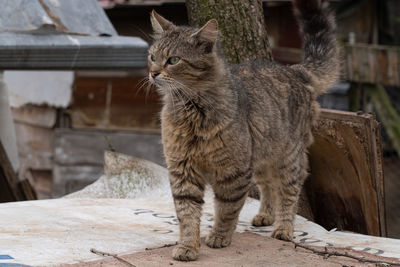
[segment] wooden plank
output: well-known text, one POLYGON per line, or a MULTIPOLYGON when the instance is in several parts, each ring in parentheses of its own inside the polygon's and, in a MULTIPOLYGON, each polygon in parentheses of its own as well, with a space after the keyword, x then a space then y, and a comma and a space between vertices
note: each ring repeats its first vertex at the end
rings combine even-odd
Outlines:
POLYGON ((396 157, 385 157, 383 161, 384 170, 385 178, 385 191, 386 203, 387 219, 388 237, 400 239, 400 200, 399 196, 400 188, 399 169, 400 163, 400 158, 396 157))
POLYGON ((17 175, 14 172, 5 150, 0 140, 0 202, 7 202, 14 201, 23 200, 23 196, 20 191, 18 187, 18 183, 19 183, 17 175))
POLYGON ((400 72, 400 63, 399 61, 400 53, 396 53, 396 51, 390 50, 388 52, 389 65, 388 69, 389 83, 392 84, 400 84, 400 75, 395 75, 400 72))
POLYGON ((55 108, 45 106, 27 105, 22 106, 24 107, 15 108, 11 108, 14 121, 15 122, 26 124, 39 127, 47 128, 51 129, 55 126, 57 113, 55 108))
POLYGON ((99 129, 130 130, 144 129, 150 131, 159 131, 159 113, 161 109, 161 99, 154 89, 146 91, 147 83, 145 77, 109 77, 105 78, 93 77, 78 77, 75 81, 73 95, 73 103, 69 111, 72 118, 72 125, 74 128, 87 129, 91 129, 95 128, 99 129))
POLYGON ((18 152, 20 160, 20 172, 25 172, 26 169, 51 169, 53 164, 54 136, 54 129, 40 126, 36 126, 34 120, 30 123, 20 122, 15 122, 15 127, 16 137, 18 148, 18 152))
POLYGON ((347 62, 345 71, 347 79, 354 82, 371 83, 378 83, 387 86, 400 86, 400 60, 399 62, 400 54, 400 47, 396 46, 370 45, 368 44, 357 44, 353 45, 345 45, 344 49, 345 53, 345 57, 347 62))
POLYGON ((311 173, 306 185, 315 221, 328 229, 336 228, 366 234, 378 236, 386 236, 386 228, 382 163, 382 155, 380 143, 379 124, 371 114, 363 114, 357 115, 356 113, 328 110, 322 110, 320 119, 313 130, 315 141, 309 150, 311 173))
POLYGON ((20 191, 21 191, 23 195, 25 200, 37 200, 37 194, 35 190, 31 184, 28 179, 25 179, 21 181, 18 186, 20 191))

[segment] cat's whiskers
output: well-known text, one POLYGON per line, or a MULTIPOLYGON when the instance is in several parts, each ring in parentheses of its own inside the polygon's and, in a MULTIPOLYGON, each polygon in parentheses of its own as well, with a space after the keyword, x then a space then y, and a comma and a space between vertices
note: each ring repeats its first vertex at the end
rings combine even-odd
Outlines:
POLYGON ((187 115, 189 115, 188 112, 188 107, 184 98, 186 98, 196 110, 198 114, 200 112, 198 108, 198 105, 194 103, 191 96, 183 89, 177 86, 176 83, 177 83, 180 85, 185 86, 172 78, 169 79, 174 86, 174 87, 179 94, 180 95, 182 104, 187 115))
MULTIPOLYGON (((182 104, 182 107, 184 111, 185 112, 187 117, 189 117, 188 109, 187 108, 186 103, 182 94, 182 91, 173 84, 168 84, 170 89, 175 96, 175 93, 178 99, 182 104)), ((179 105, 177 108, 177 112, 179 109, 179 105)))
POLYGON ((202 104, 204 104, 209 108, 215 112, 217 112, 216 111, 212 103, 203 96, 202 96, 194 90, 193 90, 187 86, 173 78, 167 77, 167 80, 169 80, 174 83, 175 83, 182 87, 180 87, 176 86, 176 89, 183 93, 196 109, 198 110, 196 106, 198 106, 193 102, 193 98, 197 98, 196 97, 200 99, 202 104))
POLYGON ((140 79, 136 86, 137 92, 136 90, 136 95, 142 90, 144 86, 149 85, 149 81, 150 82, 148 77, 142 77, 144 78, 140 79))
POLYGON ((155 84, 151 83, 151 82, 148 77, 143 77, 138 83, 136 87, 137 90, 136 91, 135 95, 137 96, 141 90, 145 89, 145 102, 147 102, 147 99, 151 89, 151 87, 155 84))
POLYGON ((147 81, 147 85, 145 89, 145 101, 147 101, 148 96, 151 90, 151 87, 154 86, 148 79, 147 81))
POLYGON ((184 108, 187 113, 188 110, 187 101, 185 101, 184 97, 186 97, 186 98, 196 110, 198 113, 199 111, 196 104, 191 100, 190 95, 189 97, 185 91, 180 89, 179 87, 175 87, 175 88, 179 93, 181 97, 181 101, 184 108))
POLYGON ((175 108, 174 95, 172 90, 170 86, 168 85, 167 84, 168 88, 168 91, 170 95, 172 103, 173 110, 175 113, 175 108))
POLYGON ((195 97, 199 98, 206 106, 214 111, 216 111, 212 103, 207 99, 203 96, 198 93, 197 94, 195 90, 193 90, 187 86, 186 86, 178 81, 175 81, 179 84, 184 87, 182 90, 184 92, 185 92, 188 98, 191 99, 195 97))

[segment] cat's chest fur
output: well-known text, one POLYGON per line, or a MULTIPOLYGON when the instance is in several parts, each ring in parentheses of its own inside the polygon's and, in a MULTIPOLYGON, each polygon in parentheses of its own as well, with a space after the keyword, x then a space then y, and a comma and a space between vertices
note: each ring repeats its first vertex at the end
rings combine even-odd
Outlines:
POLYGON ((229 158, 229 148, 224 141, 226 138, 226 129, 229 124, 227 121, 214 121, 214 119, 206 118, 199 115, 198 117, 185 117, 178 119, 175 117, 184 114, 176 114, 163 110, 161 119, 162 125, 162 139, 164 151, 168 166, 172 165, 175 166, 183 164, 187 164, 194 167, 199 170, 209 171, 229 158))

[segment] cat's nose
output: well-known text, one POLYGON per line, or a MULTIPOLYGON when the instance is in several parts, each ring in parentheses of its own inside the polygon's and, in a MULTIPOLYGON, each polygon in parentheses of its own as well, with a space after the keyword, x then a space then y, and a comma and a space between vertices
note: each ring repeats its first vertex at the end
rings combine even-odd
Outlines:
POLYGON ((152 78, 156 78, 160 73, 161 72, 155 71, 150 71, 150 73, 152 77, 152 78))

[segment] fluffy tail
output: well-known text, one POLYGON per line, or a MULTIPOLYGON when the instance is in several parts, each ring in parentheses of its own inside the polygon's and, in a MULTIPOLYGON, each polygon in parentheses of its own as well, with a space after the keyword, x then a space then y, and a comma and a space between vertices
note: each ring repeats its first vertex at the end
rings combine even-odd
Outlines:
POLYGON ((330 87, 336 82, 339 77, 339 55, 336 38, 336 27, 335 18, 333 14, 329 9, 327 0, 293 0, 294 12, 298 22, 303 39, 303 60, 301 64, 304 67, 315 77, 316 86, 316 90, 319 94, 324 92, 324 90, 330 87))

